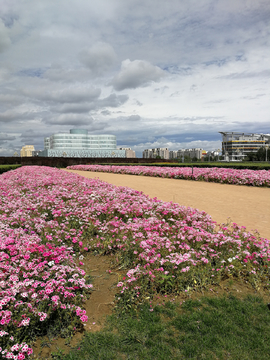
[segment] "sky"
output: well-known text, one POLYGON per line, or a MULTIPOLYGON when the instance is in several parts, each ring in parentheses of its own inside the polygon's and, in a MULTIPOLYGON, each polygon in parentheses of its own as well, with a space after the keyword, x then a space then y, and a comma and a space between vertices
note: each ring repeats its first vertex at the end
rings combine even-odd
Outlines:
POLYGON ((34 145, 36 150, 44 150, 44 137, 78 128, 87 129, 90 134, 116 134, 118 147, 131 147, 141 158, 143 149, 165 147, 174 150, 187 148, 220 149, 222 139, 220 131, 233 131, 270 134, 270 0, 97 0, 0 0, 0 156, 11 156, 25 145, 34 145))

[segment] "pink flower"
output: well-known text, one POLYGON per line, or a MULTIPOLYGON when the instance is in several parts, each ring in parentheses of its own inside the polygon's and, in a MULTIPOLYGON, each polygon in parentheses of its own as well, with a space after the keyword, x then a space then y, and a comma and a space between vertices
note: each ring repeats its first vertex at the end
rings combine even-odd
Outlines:
POLYGON ((88 318, 88 316, 84 315, 80 317, 80 320, 83 322, 87 322, 88 318))

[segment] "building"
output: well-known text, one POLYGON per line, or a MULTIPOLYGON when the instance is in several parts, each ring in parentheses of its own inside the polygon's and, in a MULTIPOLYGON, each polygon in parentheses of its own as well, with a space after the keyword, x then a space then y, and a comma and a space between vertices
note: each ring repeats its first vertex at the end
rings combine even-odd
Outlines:
POLYGON ((177 159, 177 151, 172 151, 174 150, 170 151, 169 152, 169 159, 177 159))
POLYGON ((124 157, 129 158, 136 158, 136 155, 135 151, 130 148, 121 148, 120 146, 119 150, 125 150, 125 154, 126 156, 124 157))
POLYGON ((219 132, 222 136, 222 152, 225 161, 238 161, 242 160, 246 157, 248 153, 255 153, 262 147, 264 147, 270 144, 270 134, 256 134, 252 133, 230 132, 219 132))
POLYGON ((181 159, 187 157, 191 159, 195 158, 199 160, 200 160, 206 155, 206 151, 200 148, 193 148, 191 149, 181 149, 177 151, 177 158, 181 159))
POLYGON ((38 156, 49 157, 96 157, 117 157, 126 158, 126 150, 121 150, 117 149, 116 136, 112 135, 89 135, 87 130, 81 129, 73 129, 68 133, 64 133, 54 134, 44 139, 44 150, 39 153, 38 156))
POLYGON ((35 149, 33 145, 25 145, 25 147, 24 145, 20 151, 20 156, 23 157, 32 157, 33 155, 33 151, 34 153, 35 149))
POLYGON ((143 156, 143 158, 153 158, 153 153, 152 149, 145 149, 142 154, 143 156))
POLYGON ((168 148, 155 148, 151 149, 145 149, 143 152, 143 158, 154 158, 169 159, 169 152, 168 148))

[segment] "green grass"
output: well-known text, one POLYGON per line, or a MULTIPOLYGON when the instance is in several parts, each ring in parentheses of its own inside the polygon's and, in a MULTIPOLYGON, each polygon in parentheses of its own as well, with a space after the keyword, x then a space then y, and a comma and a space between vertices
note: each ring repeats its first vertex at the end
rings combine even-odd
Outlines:
POLYGON ((65 356, 61 352, 53 354, 55 359, 73 360, 96 359, 102 360, 127 359, 133 360, 142 359, 166 360, 183 359, 224 359, 243 360, 248 359, 257 360, 270 359, 270 310, 260 297, 248 296, 243 301, 229 295, 221 297, 203 297, 199 300, 188 300, 181 305, 177 305, 171 302, 156 306, 152 312, 149 311, 149 305, 145 304, 137 313, 133 312, 120 314, 115 314, 108 318, 106 327, 101 331, 94 333, 87 333, 82 343, 65 356))
POLYGON ((20 164, 16 165, 0 165, 0 174, 1 174, 8 171, 13 170, 21 166, 20 164))

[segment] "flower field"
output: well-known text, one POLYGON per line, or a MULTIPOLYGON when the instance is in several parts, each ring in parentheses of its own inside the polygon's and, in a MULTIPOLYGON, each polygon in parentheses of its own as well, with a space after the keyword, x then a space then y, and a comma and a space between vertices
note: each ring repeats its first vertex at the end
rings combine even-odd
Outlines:
POLYGON ((121 166, 99 165, 76 165, 67 167, 67 169, 98 172, 108 172, 121 174, 138 175, 158 177, 174 179, 180 179, 202 181, 239 185, 258 186, 270 187, 270 170, 258 170, 219 168, 199 168, 181 167, 177 168, 152 166, 121 166))
POLYGON ((88 251, 101 254, 109 254, 117 268, 124 269, 126 273, 117 285, 119 290, 116 299, 119 307, 128 308, 150 298, 156 293, 167 294, 176 294, 217 284, 223 279, 237 277, 257 287, 269 288, 269 272, 270 256, 269 241, 247 232, 245 228, 234 224, 230 228, 224 225, 218 226, 207 213, 173 203, 163 202, 155 198, 151 199, 142 193, 126 187, 117 187, 103 182, 97 179, 87 179, 78 175, 47 167, 27 166, 0 175, 0 350, 3 358, 16 359, 28 359, 32 353, 31 342, 36 336, 44 334, 50 326, 64 332, 64 336, 70 336, 88 320, 82 305, 93 287, 83 269, 83 259, 88 251))

